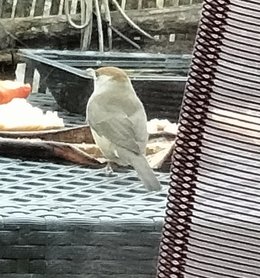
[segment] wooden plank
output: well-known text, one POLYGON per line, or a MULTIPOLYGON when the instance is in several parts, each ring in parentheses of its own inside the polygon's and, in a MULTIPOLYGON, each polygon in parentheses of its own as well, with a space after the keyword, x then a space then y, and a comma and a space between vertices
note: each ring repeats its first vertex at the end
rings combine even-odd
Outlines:
MULTIPOLYGON (((150 34, 155 35, 161 34, 182 33, 193 32, 197 29, 197 25, 200 18, 202 5, 200 3, 195 5, 181 6, 164 9, 147 9, 135 11, 133 10, 126 11, 127 15, 138 25, 144 30, 148 30, 150 34)), ((111 12, 112 21, 112 25, 117 28, 123 33, 128 34, 128 37, 132 33, 137 33, 131 28, 129 26, 122 17, 118 16, 117 12, 111 12)))
POLYGON ((43 16, 46 17, 50 15, 51 6, 52 4, 52 0, 45 0, 43 11, 43 16))
POLYGON ((67 143, 72 143, 77 144, 86 143, 93 144, 94 142, 90 129, 88 125, 80 125, 80 126, 69 128, 66 127, 61 129, 53 130, 46 130, 24 131, 4 131, 0 130, 0 138, 10 138, 17 139, 15 138, 28 139, 33 139, 37 138, 43 140, 60 142, 67 143))
POLYGON ((58 15, 60 15, 64 14, 64 0, 60 0, 59 10, 58 15))
POLYGON ((28 62, 26 66, 25 73, 24 82, 26 83, 33 84, 33 83, 35 68, 32 62, 28 62))
POLYGON ((11 18, 14 18, 15 17, 17 2, 17 0, 13 0, 12 9, 11 18))
POLYGON ((126 7, 126 0, 122 0, 121 5, 121 7, 124 11, 126 7))
POLYGON ((156 0, 156 7, 159 8, 163 8, 164 6, 164 0, 156 0))
MULTIPOLYGON (((10 50, 0 50, 0 61, 7 63, 9 63, 13 61, 11 60, 16 60, 17 58, 17 56, 15 52, 12 53, 10 50)), ((1 77, 0 79, 2 79, 2 75, 1 77)))
MULTIPOLYGON (((126 14, 138 25, 145 30, 149 30, 152 35, 164 34, 179 33, 189 33, 187 32, 195 33, 200 16, 202 5, 198 3, 197 5, 187 6, 182 6, 168 9, 134 10, 126 10, 126 14)), ((46 38, 57 37, 64 37, 69 35, 78 34, 80 31, 73 28, 67 23, 66 15, 60 16, 52 16, 44 18, 41 17, 29 18, 1 19, 1 23, 5 28, 6 31, 12 33, 20 40, 27 40, 36 39, 40 36, 45 36, 46 38), (31 29, 32 25, 35 30, 32 34, 31 29)), ((120 15, 118 12, 111 12, 112 21, 112 25, 122 32, 130 36, 136 33, 120 15)), ((8 37, 6 32, 0 32, 0 49, 5 48, 8 41, 8 37)), ((72 15, 72 19, 76 22, 80 23, 80 15, 72 15)), ((155 42, 150 43, 154 44, 155 42)))
POLYGON ((67 161, 84 165, 90 165, 97 166, 102 164, 96 159, 92 156, 81 150, 81 148, 74 144, 52 141, 26 139, 0 138, 0 147, 1 155, 5 155, 13 157, 21 156, 26 157, 30 157, 35 158, 35 154, 37 154, 37 158, 48 159, 63 159, 67 161))
POLYGON ((87 27, 81 30, 81 41, 80 46, 82 51, 85 51, 89 49, 90 47, 92 35, 93 23, 93 3, 91 0, 90 3, 86 6, 84 6, 84 0, 81 0, 81 4, 83 7, 81 10, 81 25, 82 25, 86 22, 86 18, 89 18, 89 23, 87 27))
POLYGON ((143 0, 138 0, 138 9, 137 7, 138 10, 142 9, 143 4, 143 0))
POLYGON ((30 15, 28 16, 33 17, 35 13, 36 1, 38 0, 32 0, 31 10, 30 11, 30 15))

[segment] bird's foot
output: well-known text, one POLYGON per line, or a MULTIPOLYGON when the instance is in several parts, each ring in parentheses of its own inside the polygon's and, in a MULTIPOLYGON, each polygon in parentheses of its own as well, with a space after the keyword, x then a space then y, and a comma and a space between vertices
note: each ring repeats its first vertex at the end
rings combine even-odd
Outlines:
POLYGON ((107 177, 111 177, 113 174, 113 167, 112 169, 111 164, 112 163, 108 162, 105 168, 105 174, 107 177))

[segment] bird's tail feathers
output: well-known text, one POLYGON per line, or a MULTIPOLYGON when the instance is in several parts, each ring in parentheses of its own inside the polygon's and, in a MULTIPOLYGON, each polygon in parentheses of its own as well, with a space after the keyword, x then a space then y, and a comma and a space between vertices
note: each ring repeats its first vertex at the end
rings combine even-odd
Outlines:
POLYGON ((158 191, 161 189, 161 185, 157 178, 156 177, 153 171, 149 165, 144 155, 135 155, 131 160, 131 164, 138 174, 138 175, 142 181, 147 190, 152 191, 158 191))

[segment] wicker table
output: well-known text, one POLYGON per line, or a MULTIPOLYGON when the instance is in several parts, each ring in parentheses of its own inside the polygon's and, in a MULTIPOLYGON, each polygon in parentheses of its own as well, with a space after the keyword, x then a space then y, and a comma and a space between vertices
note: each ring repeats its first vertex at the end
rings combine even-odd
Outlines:
MULTIPOLYGON (((105 177, 103 169, 91 169, 81 166, 69 164, 45 161, 31 161, 1 157, 0 162, 1 187, 0 197, 0 278, 26 278, 59 277, 82 278, 99 277, 127 278, 134 277, 143 278, 154 277, 161 230, 165 207, 167 186, 169 173, 156 173, 164 186, 164 190, 157 193, 147 193, 132 170, 126 170, 116 173, 111 177, 105 177)), ((45 109, 55 109, 55 103, 49 95, 39 95, 31 97, 31 102, 45 109)), ((85 120, 76 115, 60 112, 68 125, 73 125, 85 120)))

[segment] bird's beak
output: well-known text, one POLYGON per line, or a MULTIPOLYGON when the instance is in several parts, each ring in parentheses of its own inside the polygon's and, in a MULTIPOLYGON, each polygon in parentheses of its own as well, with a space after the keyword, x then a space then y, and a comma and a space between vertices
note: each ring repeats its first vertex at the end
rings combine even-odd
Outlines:
POLYGON ((95 80, 96 80, 96 71, 92 68, 88 68, 85 70, 85 74, 91 78, 95 80))

